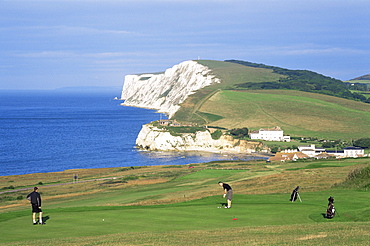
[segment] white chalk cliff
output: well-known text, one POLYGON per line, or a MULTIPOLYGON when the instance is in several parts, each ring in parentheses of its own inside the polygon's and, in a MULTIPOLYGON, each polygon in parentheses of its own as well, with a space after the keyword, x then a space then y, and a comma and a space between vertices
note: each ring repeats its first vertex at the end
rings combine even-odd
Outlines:
POLYGON ((195 61, 185 61, 166 70, 164 73, 154 74, 126 75, 122 91, 121 98, 124 102, 123 105, 145 108, 156 109, 160 112, 167 114, 170 119, 180 107, 179 104, 185 101, 187 97, 203 87, 216 83, 220 83, 220 79, 217 78, 208 67, 202 65, 195 61))
MULTIPOLYGON (((180 104, 185 101, 187 97, 200 89, 215 83, 221 83, 220 79, 216 77, 208 67, 202 65, 195 61, 185 61, 168 69, 163 73, 152 74, 126 75, 121 95, 121 99, 125 101, 121 105, 155 109, 159 112, 167 114, 171 118, 176 112, 180 108, 180 104)), ((135 144, 140 148, 148 150, 175 151, 202 151, 224 153, 240 153, 269 152, 261 143, 257 142, 233 139, 231 136, 225 135, 216 140, 212 139, 211 135, 209 131, 201 131, 194 133, 185 133, 180 136, 173 136, 166 130, 157 128, 151 124, 142 125, 142 127, 135 144)))
POLYGON ((195 133, 185 133, 180 136, 173 136, 167 131, 157 128, 151 124, 147 124, 142 126, 141 130, 136 141, 136 144, 139 148, 149 150, 174 151, 202 151, 220 153, 245 153, 245 154, 257 152, 269 152, 268 148, 259 142, 235 139, 228 135, 223 135, 217 140, 213 140, 209 131, 199 131, 195 133))

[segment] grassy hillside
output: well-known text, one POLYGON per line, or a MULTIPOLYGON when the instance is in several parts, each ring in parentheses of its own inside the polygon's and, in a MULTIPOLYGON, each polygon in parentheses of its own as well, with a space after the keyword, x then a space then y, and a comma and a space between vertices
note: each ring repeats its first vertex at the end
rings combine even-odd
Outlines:
POLYGON ((334 97, 310 93, 285 90, 266 90, 262 91, 220 91, 204 103, 199 109, 200 112, 218 115, 223 118, 208 124, 228 128, 234 128, 247 127, 250 129, 257 129, 264 127, 280 126, 288 134, 292 136, 309 136, 330 139, 346 139, 353 138, 370 137, 370 106, 362 103, 334 97))
POLYGON ((0 194, 0 228, 2 232, 0 245, 194 245, 336 245, 368 245, 370 222, 370 214, 368 184, 362 174, 352 180, 362 180, 361 189, 355 189, 345 184, 347 179, 362 169, 370 165, 369 158, 337 160, 292 162, 284 164, 258 161, 244 162, 215 162, 182 166, 164 166, 133 168, 119 168, 84 170, 72 170, 55 173, 0 177, 0 187, 8 187, 10 183, 15 189, 29 187, 25 190, 0 194), (40 177, 44 184, 39 186, 42 193, 45 225, 32 226, 30 206, 24 198, 31 190, 32 186, 40 182, 40 177), (216 183, 221 180, 230 184, 234 191, 233 207, 229 209, 219 208, 225 200, 222 196, 222 189, 216 183), (329 196, 333 196, 338 213, 333 220, 323 218, 329 196), (289 202, 290 193, 297 185, 301 186, 300 195, 302 202, 289 202), (72 173, 79 173, 80 183, 68 183, 72 173))
POLYGON ((367 74, 353 79, 350 81, 355 80, 370 80, 370 74, 367 74))
POLYGON ((354 79, 354 80, 345 81, 345 82, 352 83, 357 83, 370 84, 370 80, 368 79, 358 80, 354 79))
POLYGON ((189 122, 227 128, 229 129, 246 127, 252 130, 267 127, 280 126, 286 134, 299 137, 314 137, 330 139, 342 139, 347 140, 370 136, 370 105, 365 103, 321 94, 292 90, 235 90, 235 85, 244 82, 259 83, 265 81, 277 81, 285 76, 274 73, 272 69, 250 67, 228 62, 210 61, 198 61, 204 65, 209 66, 222 81, 222 83, 204 88, 191 96, 183 103, 181 108, 173 118, 183 122, 189 122))
POLYGON ((287 76, 274 73, 273 69, 259 68, 241 65, 241 64, 227 62, 207 60, 201 60, 197 62, 212 69, 217 77, 221 79, 222 83, 218 85, 215 85, 215 88, 230 89, 234 89, 236 84, 239 84, 249 82, 254 82, 259 83, 269 81, 277 81, 287 76))

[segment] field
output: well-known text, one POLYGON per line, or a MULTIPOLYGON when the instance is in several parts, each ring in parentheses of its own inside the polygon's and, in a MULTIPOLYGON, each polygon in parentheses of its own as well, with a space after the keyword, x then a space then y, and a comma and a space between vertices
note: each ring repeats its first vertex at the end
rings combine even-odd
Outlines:
POLYGON ((212 60, 202 60, 197 62, 212 69, 212 70, 223 82, 220 84, 213 85, 213 87, 226 89, 231 88, 236 84, 248 82, 255 82, 276 81, 280 78, 284 78, 285 76, 274 73, 272 69, 268 69, 251 67, 233 63, 216 61, 212 60))
POLYGON ((349 83, 354 83, 365 84, 367 87, 367 91, 351 90, 351 92, 355 92, 360 94, 366 97, 367 98, 369 98, 370 96, 370 91, 369 93, 370 85, 370 80, 360 79, 362 80, 357 80, 343 81, 349 83))
POLYGON ((209 123, 211 125, 230 129, 235 128, 247 127, 251 130, 279 126, 283 129, 285 134, 292 136, 303 137, 309 136, 314 137, 330 139, 349 139, 354 138, 369 137, 370 129, 370 108, 367 104, 334 97, 304 92, 284 90, 242 91, 230 91, 224 90, 215 94, 201 106, 198 110, 211 115, 218 115, 220 119, 209 123))
POLYGON ((370 137, 370 109, 369 104, 327 95, 293 90, 236 90, 235 84, 250 82, 257 82, 276 81, 283 76, 275 73, 270 69, 250 67, 228 62, 212 61, 197 61, 211 68, 215 75, 221 79, 222 83, 209 86, 202 89, 191 95, 181 106, 180 110, 175 114, 174 118, 183 123, 193 123, 229 129, 246 127, 251 130, 257 130, 261 128, 268 128, 279 126, 284 130, 284 134, 294 137, 315 137, 321 139, 335 140, 339 139, 348 141, 365 137, 370 137))
POLYGON ((346 82, 353 83, 357 83, 370 84, 370 80, 351 80, 349 81, 344 81, 346 82))
MULTIPOLYGON (((268 163, 261 161, 240 162, 215 162, 191 165, 96 169, 88 170, 68 170, 63 172, 0 177, 1 192, 0 197, 0 228, 3 232, 0 237, 0 245, 195 245, 368 245, 370 234, 370 207, 369 203, 370 195, 366 185, 351 189, 345 181, 356 170, 369 166, 370 162, 368 158, 353 159, 291 162, 287 163, 268 163), (43 201, 44 218, 46 225, 32 225, 29 202, 24 199, 35 185, 39 186, 43 201), (230 184, 234 191, 233 207, 231 209, 219 208, 226 201, 222 196, 222 189, 216 184, 220 180, 230 184), (329 196, 333 196, 338 213, 336 217, 330 220, 323 218, 329 196), (301 185, 300 196, 303 202, 289 202, 290 193, 297 185, 301 185), (72 178, 77 173, 79 177, 78 182, 73 182, 72 178)), ((362 182, 370 183, 368 178, 362 182)))

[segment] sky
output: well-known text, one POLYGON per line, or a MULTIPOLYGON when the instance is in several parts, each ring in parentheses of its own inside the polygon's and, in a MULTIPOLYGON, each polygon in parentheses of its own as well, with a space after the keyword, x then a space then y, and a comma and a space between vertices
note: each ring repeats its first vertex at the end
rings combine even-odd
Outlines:
POLYGON ((27 90, 39 89, 46 90, 78 86, 110 86, 121 87, 124 82, 124 76, 130 74, 161 72, 183 61, 199 59, 220 61, 234 59, 293 69, 309 70, 341 80, 348 80, 370 73, 370 0, 364 0, 119 0, 0 0, 0 90, 22 89, 27 90))

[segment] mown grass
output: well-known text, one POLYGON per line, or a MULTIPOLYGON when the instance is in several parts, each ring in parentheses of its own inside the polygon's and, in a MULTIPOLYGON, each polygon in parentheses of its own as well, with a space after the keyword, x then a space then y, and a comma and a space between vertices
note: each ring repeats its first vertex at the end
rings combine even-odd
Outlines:
MULTIPOLYGON (((150 232, 140 233, 142 232, 112 234, 87 237, 70 237, 39 240, 35 240, 27 243, 27 245, 345 245, 346 241, 350 245, 367 245, 368 241, 368 225, 365 223, 326 223, 318 225, 316 224, 300 225, 278 226, 252 227, 244 227, 234 228, 228 231, 226 237, 224 229, 207 229, 194 231, 190 230, 159 232, 150 232)), ((25 245, 21 243, 12 243, 8 245, 25 245)))
POLYGON ((369 200, 369 193, 334 190, 326 193, 320 192, 301 193, 303 202, 292 203, 288 201, 290 195, 284 194, 260 195, 235 195, 233 209, 217 208, 224 200, 219 196, 212 196, 193 201, 176 204, 152 206, 105 206, 61 208, 49 209, 45 215, 47 226, 32 226, 26 213, 21 216, 16 216, 0 223, 0 228, 5 230, 9 223, 16 225, 3 239, 1 243, 13 242, 14 240, 27 242, 32 234, 37 234, 34 238, 51 240, 50 239, 70 237, 87 237, 110 234, 144 232, 171 232, 176 235, 177 231, 190 230, 196 231, 203 230, 222 230, 226 228, 230 230, 241 227, 260 227, 299 224, 300 226, 315 223, 326 223, 334 221, 329 221, 322 216, 326 209, 326 200, 329 195, 334 195, 340 215, 336 217, 334 222, 365 222, 370 220, 369 213, 364 213, 364 204, 369 200), (356 202, 352 201, 352 197, 356 197, 356 202))
MULTIPOLYGON (((189 245, 328 245, 367 245, 369 236, 370 206, 368 202, 370 195, 367 191, 337 187, 332 188, 335 183, 343 182, 352 171, 369 165, 369 159, 353 159, 283 163, 266 163, 261 161, 247 162, 224 162, 197 164, 193 165, 173 166, 144 167, 139 169, 130 169, 117 173, 139 178, 129 180, 125 183, 100 180, 55 186, 40 186, 44 202, 43 208, 46 225, 32 226, 29 204, 25 201, 0 201, 0 230, 7 232, 1 235, 0 245, 189 245), (217 208, 226 201, 221 195, 223 190, 216 184, 220 180, 231 184, 235 193, 232 209, 217 208), (339 213, 334 219, 328 220, 323 218, 329 196, 334 196, 336 207, 339 213), (301 185, 301 194, 302 202, 289 202, 291 190, 297 185, 301 185), (5 209, 9 204, 14 207, 5 209)), ((120 168, 97 170, 86 170, 74 170, 92 178, 112 177, 120 168)), ((31 179, 26 182, 19 176, 11 176, 13 186, 32 184, 31 179)), ((8 177, 0 177, 0 185, 4 186, 9 181, 8 177)), ((62 173, 50 173, 48 182, 59 176, 62 173)), ((37 177, 37 173, 26 177, 37 177)))

